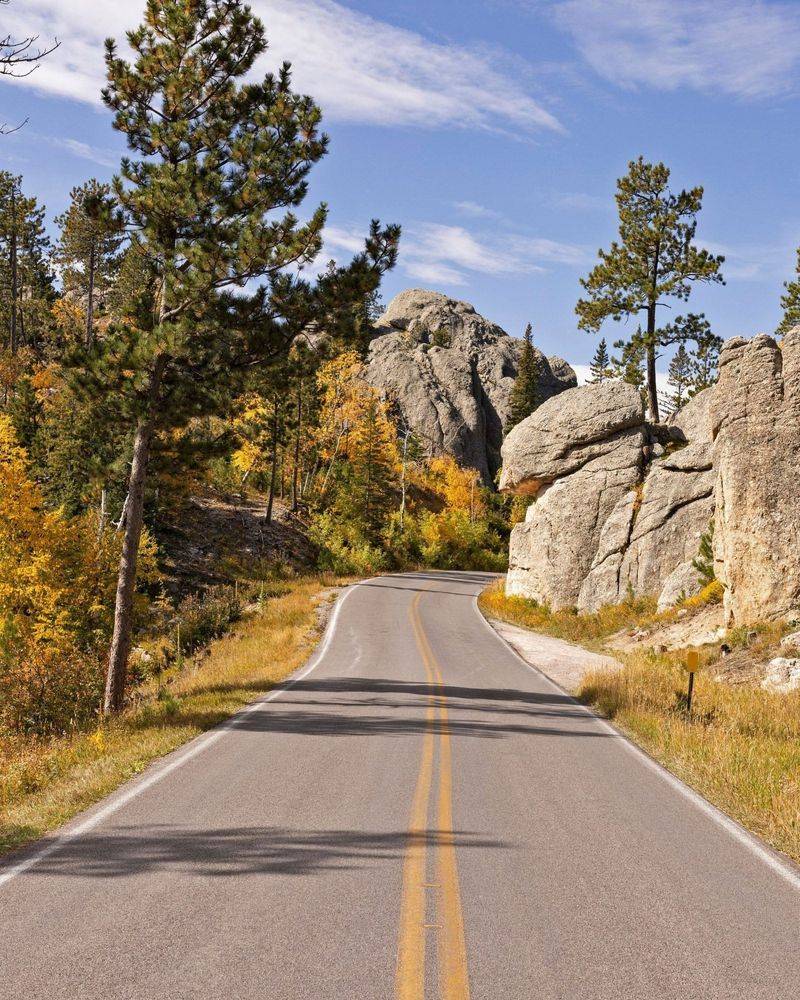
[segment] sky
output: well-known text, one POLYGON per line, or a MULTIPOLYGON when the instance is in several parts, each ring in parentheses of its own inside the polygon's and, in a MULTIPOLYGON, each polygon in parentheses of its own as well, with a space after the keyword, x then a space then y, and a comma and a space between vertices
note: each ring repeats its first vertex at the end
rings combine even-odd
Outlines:
MULTIPOLYGON (((574 313, 582 278, 616 234, 615 181, 637 155, 669 165, 675 189, 702 184, 705 190, 697 242, 725 258, 726 285, 697 289, 689 303, 693 312, 703 310, 723 338, 775 330, 783 281, 792 276, 800 233, 798 118, 800 107, 800 1, 753 0, 251 0, 265 25, 270 47, 257 66, 260 73, 291 60, 296 90, 312 95, 322 108, 331 151, 312 173, 307 212, 320 200, 331 205, 324 259, 344 260, 358 248, 372 218, 403 224, 399 265, 384 281, 383 300, 408 287, 430 288, 466 301, 515 336, 531 321, 536 343, 545 351, 585 367, 602 334, 609 342, 631 330, 609 323, 597 337, 578 330, 574 313)), ((139 24, 144 0, 13 0, 0 9, 0 35, 58 37, 61 46, 26 80, 0 80, 0 120, 25 127, 0 139, 0 167, 23 175, 25 190, 45 203, 50 221, 65 208, 71 187, 91 177, 111 178, 125 147, 99 97, 104 75, 102 40, 109 35, 124 43, 124 31, 139 24)))

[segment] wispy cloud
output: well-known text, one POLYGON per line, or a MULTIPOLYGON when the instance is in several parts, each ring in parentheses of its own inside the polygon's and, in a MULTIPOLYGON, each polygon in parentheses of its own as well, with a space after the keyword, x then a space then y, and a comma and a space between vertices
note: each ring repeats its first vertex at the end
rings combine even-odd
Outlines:
POLYGON ((48 141, 77 157, 105 167, 117 167, 122 157, 110 151, 97 148, 86 143, 72 138, 51 137, 48 141))
MULTIPOLYGON (((435 41, 353 10, 331 0, 252 0, 253 9, 265 22, 271 50, 258 63, 261 72, 287 59, 293 62, 296 88, 314 95, 329 118, 386 126, 457 127, 501 129, 526 133, 542 129, 560 131, 561 123, 532 96, 517 74, 502 68, 503 54, 435 41)), ((17 35, 41 34, 42 38, 58 37, 63 44, 32 75, 13 84, 97 104, 104 77, 102 42, 108 36, 121 39, 124 29, 136 26, 141 18, 142 0, 118 0, 99 4, 94 0, 27 0, 3 11, 4 30, 17 35)))
POLYGON ((504 219, 503 213, 487 207, 473 201, 460 201, 453 203, 453 206, 459 214, 472 218, 481 219, 486 219, 499 221, 504 219))
POLYGON ((549 264, 575 264, 584 258, 585 250, 580 247, 547 239, 504 233, 501 237, 472 232, 461 226, 451 226, 433 223, 410 226, 401 246, 400 263, 408 275, 420 280, 458 285, 468 284, 468 274, 487 274, 497 276, 510 276, 544 271, 549 264))
MULTIPOLYGON (((550 266, 573 265, 584 262, 586 258, 585 248, 552 240, 511 233, 506 230, 500 235, 469 230, 465 227, 428 222, 418 222, 405 225, 400 245, 399 268, 411 279, 434 285, 462 286, 468 284, 471 276, 482 274, 502 277, 542 272, 550 266)), ((366 229, 355 226, 331 226, 326 229, 324 246, 315 266, 332 258, 341 262, 363 249, 366 229)))
POLYGON ((557 24, 571 35, 580 53, 599 75, 621 86, 647 86, 669 91, 682 87, 758 99, 783 92, 796 84, 800 62, 800 4, 793 2, 768 2, 764 0, 639 0, 634 5, 628 0, 559 0, 550 7, 557 24))
POLYGON ((606 198, 581 192, 555 194, 552 200, 556 207, 570 211, 583 212, 608 212, 614 210, 615 203, 611 194, 606 198))

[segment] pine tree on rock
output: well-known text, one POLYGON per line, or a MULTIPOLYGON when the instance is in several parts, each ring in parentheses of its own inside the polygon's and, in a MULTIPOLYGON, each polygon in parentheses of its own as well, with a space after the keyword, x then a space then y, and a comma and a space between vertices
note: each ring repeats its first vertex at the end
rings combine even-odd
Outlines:
POLYGON ((800 247, 797 251, 796 276, 793 280, 784 283, 785 292, 782 296, 780 302, 783 313, 781 321, 775 332, 779 335, 784 334, 794 327, 800 324, 800 247))
MULTIPOLYGON (((659 411, 656 378, 656 361, 659 347, 674 342, 659 326, 657 310, 670 298, 686 302, 695 283, 723 283, 720 269, 724 259, 696 246, 694 242, 698 215, 702 207, 703 187, 697 187, 674 194, 669 187, 670 170, 662 163, 650 164, 641 157, 630 163, 628 173, 618 181, 619 242, 613 241, 608 251, 599 250, 600 261, 581 283, 588 295, 577 302, 576 309, 580 328, 596 333, 606 319, 620 320, 644 312, 647 318, 641 341, 645 349, 647 398, 651 418, 658 421, 659 411)), ((673 326, 682 329, 676 320, 673 326)))
POLYGON ((633 386, 639 390, 643 404, 647 405, 648 400, 644 367, 645 359, 645 350, 640 329, 628 341, 622 340, 614 342, 614 347, 621 352, 620 356, 611 359, 613 377, 617 378, 633 386))
POLYGON ((668 379, 670 387, 670 391, 667 397, 667 404, 672 411, 679 409, 686 401, 690 393, 693 373, 692 359, 689 352, 684 344, 680 344, 670 363, 668 371, 668 379))
POLYGON ((593 384, 600 383, 613 377, 613 372, 605 338, 602 338, 598 346, 590 364, 590 370, 591 376, 588 380, 588 384, 593 384))
POLYGON ((539 390, 540 370, 538 355, 533 346, 532 325, 528 323, 525 330, 517 375, 511 393, 509 418, 505 429, 506 433, 532 413, 541 402, 539 390))
POLYGON ((116 278, 120 261, 119 253, 123 240, 123 217, 112 195, 110 186, 92 180, 71 191, 71 203, 67 211, 55 219, 62 233, 54 257, 60 266, 64 293, 75 298, 86 307, 85 339, 87 346, 91 346, 95 333, 95 305, 97 300, 104 301, 116 278))
POLYGON ((286 333, 275 317, 290 311, 292 326, 310 319, 324 298, 349 287, 362 295, 377 285, 382 268, 393 264, 398 233, 373 227, 365 252, 343 277, 337 276, 320 291, 281 273, 289 266, 310 263, 320 251, 326 208, 320 205, 302 225, 292 211, 306 196, 308 171, 325 153, 328 139, 319 130, 321 114, 312 100, 292 92, 289 65, 259 81, 242 83, 266 46, 263 25, 240 0, 147 0, 143 23, 127 35, 134 61, 122 59, 112 39, 106 42, 107 85, 102 96, 136 158, 124 159, 113 191, 134 234, 142 272, 151 282, 141 302, 152 299, 152 314, 134 308, 133 322, 120 323, 88 352, 82 381, 87 389, 119 394, 121 410, 135 428, 104 710, 118 712, 123 702, 148 467, 157 433, 228 406, 237 388, 236 370, 248 354, 286 351, 286 333), (269 283, 250 296, 232 294, 259 277, 269 283))

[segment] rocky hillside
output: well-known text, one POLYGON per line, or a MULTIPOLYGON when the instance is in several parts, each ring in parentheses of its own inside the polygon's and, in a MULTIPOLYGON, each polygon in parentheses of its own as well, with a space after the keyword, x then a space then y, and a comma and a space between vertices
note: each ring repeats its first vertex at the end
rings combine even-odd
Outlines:
MULTIPOLYGON (((473 306, 438 293, 420 290, 408 290, 395 297, 376 324, 376 334, 370 345, 367 376, 370 383, 395 402, 404 422, 412 429, 430 455, 450 453, 463 465, 478 469, 486 483, 492 482, 499 467, 504 423, 508 419, 510 395, 517 372, 521 341, 506 334, 500 327, 479 315, 473 306)), ((548 358, 539 352, 541 398, 547 399, 577 384, 575 373, 563 359, 548 358)))
POLYGON ((699 589, 700 581, 691 561, 698 555, 700 538, 714 518, 715 572, 725 588, 725 612, 729 624, 796 612, 800 605, 800 491, 796 488, 800 454, 800 327, 786 335, 779 345, 769 336, 730 340, 722 353, 719 384, 697 396, 665 425, 648 425, 637 390, 621 382, 608 382, 571 390, 545 404, 510 433, 504 445, 501 489, 533 497, 525 522, 513 528, 507 592, 532 597, 555 608, 573 606, 586 611, 622 600, 628 593, 658 595, 662 609, 699 589))

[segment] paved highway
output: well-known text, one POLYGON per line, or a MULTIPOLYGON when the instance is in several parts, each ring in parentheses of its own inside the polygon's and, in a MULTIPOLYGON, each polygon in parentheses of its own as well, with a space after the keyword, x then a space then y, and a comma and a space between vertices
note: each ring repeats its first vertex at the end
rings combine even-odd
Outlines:
POLYGON ((488 578, 470 573, 418 573, 372 580, 347 591, 314 668, 220 729, 158 763, 54 838, 0 868, 0 997, 10 1000, 224 1000, 286 1000, 466 1000, 623 1000, 795 1000, 800 994, 800 883, 794 874, 668 778, 608 727, 515 657, 481 619, 473 600, 488 578))

